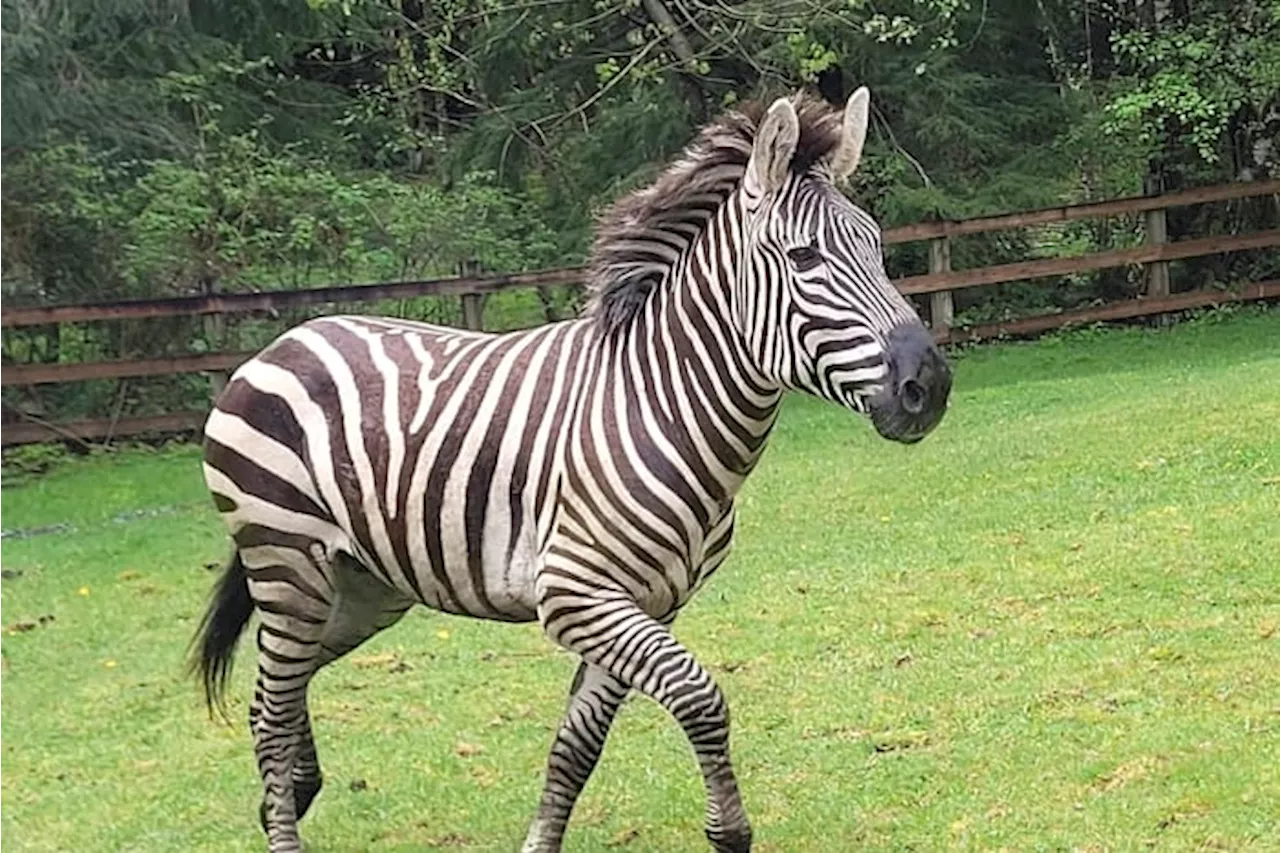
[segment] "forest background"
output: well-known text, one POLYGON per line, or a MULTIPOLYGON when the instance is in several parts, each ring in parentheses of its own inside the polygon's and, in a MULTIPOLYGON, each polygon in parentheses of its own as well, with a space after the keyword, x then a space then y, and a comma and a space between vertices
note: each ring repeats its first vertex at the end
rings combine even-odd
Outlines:
MULTIPOLYGON (((1280 176, 1280 0, 270 0, 3 0, 3 301, 6 306, 174 296, 446 276, 464 266, 506 272, 577 264, 589 250, 594 214, 622 193, 645 182, 709 120, 744 100, 810 87, 838 104, 859 84, 872 88, 874 109, 869 149, 850 193, 886 226, 1280 176)), ((94 360, 255 348, 296 317, 247 317, 224 323, 190 318, 4 329, 4 364, 94 360)), ((3 389, 6 422, 19 410, 48 419, 183 409, 208 397, 205 378, 181 376, 3 389)), ((1014 284, 957 293, 957 323, 975 322, 1135 295, 1141 271, 1121 268, 1030 285, 1014 284)), ((967 238, 954 249, 956 268, 1132 246, 1143 240, 1138 219, 1091 221, 967 238)), ((1170 239, 1276 227, 1277 201, 1266 198, 1170 211, 1170 239)), ((1176 264, 1174 290, 1227 285, 1280 275, 1280 262, 1262 252, 1176 264)), ((497 328, 561 319, 576 310, 576 292, 544 288, 490 307, 497 328)), ((456 300, 439 297, 362 308, 445 322, 457 319, 456 300)), ((924 271, 927 245, 893 246, 887 261, 893 274, 924 271)))

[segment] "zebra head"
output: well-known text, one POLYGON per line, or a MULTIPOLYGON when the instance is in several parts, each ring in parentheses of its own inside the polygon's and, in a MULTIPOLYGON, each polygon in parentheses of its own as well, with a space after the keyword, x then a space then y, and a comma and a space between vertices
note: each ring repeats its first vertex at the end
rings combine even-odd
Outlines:
POLYGON ((869 92, 863 87, 850 98, 842 116, 803 98, 799 116, 791 99, 776 100, 758 125, 742 184, 746 244, 734 295, 735 318, 751 351, 765 374, 785 387, 806 391, 869 416, 882 437, 908 443, 920 440, 939 422, 945 410, 951 383, 951 370, 912 306, 889 281, 883 263, 878 224, 846 198, 836 185, 853 173, 860 158, 868 124, 869 92))

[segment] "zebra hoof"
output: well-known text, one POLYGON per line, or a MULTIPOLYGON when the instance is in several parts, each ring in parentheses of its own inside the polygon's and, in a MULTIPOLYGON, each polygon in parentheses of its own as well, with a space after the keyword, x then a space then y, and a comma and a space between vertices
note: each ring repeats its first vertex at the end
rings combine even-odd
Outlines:
POLYGON ((752 838, 750 826, 745 826, 740 829, 726 829, 715 832, 708 831, 707 836, 715 853, 750 853, 752 838))
POLYGON ((294 786, 298 819, 300 820, 304 817, 313 801, 323 786, 323 776, 317 776, 314 780, 296 781, 294 786))

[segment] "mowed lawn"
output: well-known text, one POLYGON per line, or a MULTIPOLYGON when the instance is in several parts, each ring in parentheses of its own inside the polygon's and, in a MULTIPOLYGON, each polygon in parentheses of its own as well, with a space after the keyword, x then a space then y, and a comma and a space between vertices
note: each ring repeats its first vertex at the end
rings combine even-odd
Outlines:
MULTIPOLYGON (((771 449, 742 496, 737 553, 681 617, 676 632, 715 674, 733 706, 735 760, 760 851, 930 850, 1280 850, 1280 312, 1215 314, 1170 329, 1081 332, 1031 343, 981 347, 958 355, 952 409, 933 437, 911 448, 880 441, 866 422, 813 399, 789 399, 771 449)), ((202 486, 196 447, 130 452, 75 463, 3 494, 3 528, 45 532, 3 540, 3 840, 6 850, 252 850, 264 847, 256 817, 260 789, 244 718, 254 666, 245 646, 232 685, 233 726, 208 718, 182 660, 227 543, 202 486)), ((327 785, 302 827, 308 851, 517 850, 539 794, 543 762, 575 663, 531 627, 488 624, 419 611, 316 679, 311 703, 327 785)), ((702 786, 681 732, 654 704, 629 702, 571 824, 567 851, 704 851, 702 786)))

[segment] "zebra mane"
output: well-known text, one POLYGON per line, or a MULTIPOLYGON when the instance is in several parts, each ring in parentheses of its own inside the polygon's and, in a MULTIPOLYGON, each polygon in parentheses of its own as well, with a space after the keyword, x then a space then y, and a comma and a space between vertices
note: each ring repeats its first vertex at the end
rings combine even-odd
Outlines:
MULTIPOLYGON (((662 282, 720 205, 736 190, 745 173, 757 129, 767 111, 765 102, 751 102, 704 127, 682 155, 664 170, 650 186, 635 191, 617 201, 601 216, 587 267, 588 300, 585 312, 611 332, 627 324, 643 305, 649 293, 662 282)), ((802 175, 836 150, 843 138, 841 110, 805 93, 794 97, 801 135, 790 165, 792 172, 802 175)))

